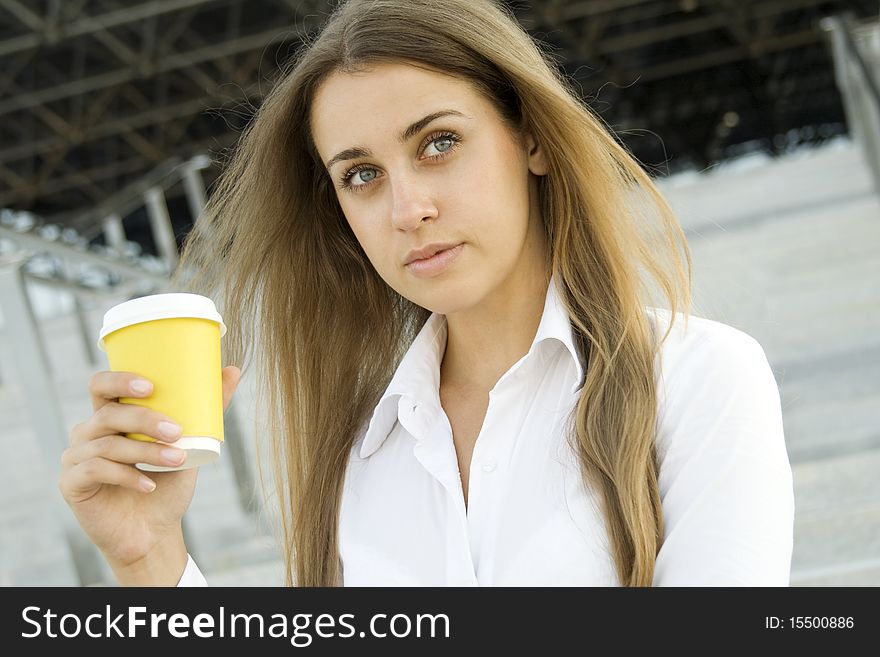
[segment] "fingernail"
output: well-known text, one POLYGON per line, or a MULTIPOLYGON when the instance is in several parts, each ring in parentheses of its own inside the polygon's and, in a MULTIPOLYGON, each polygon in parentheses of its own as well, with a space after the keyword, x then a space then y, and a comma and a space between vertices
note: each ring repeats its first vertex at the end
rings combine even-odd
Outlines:
POLYGON ((155 482, 148 478, 143 476, 139 478, 139 485, 141 489, 145 492, 152 492, 156 487, 155 482))
POLYGON ((181 427, 178 425, 171 422, 163 421, 158 423, 158 428, 159 432, 165 437, 170 438, 174 438, 180 435, 181 431, 181 427))
POLYGON ((185 454, 183 450, 172 448, 165 448, 160 451, 160 453, 163 459, 167 462, 173 464, 179 464, 184 460, 185 454))
POLYGON ((152 385, 149 381, 142 379, 135 379, 130 384, 130 388, 135 394, 139 394, 144 395, 149 393, 152 389, 152 385))

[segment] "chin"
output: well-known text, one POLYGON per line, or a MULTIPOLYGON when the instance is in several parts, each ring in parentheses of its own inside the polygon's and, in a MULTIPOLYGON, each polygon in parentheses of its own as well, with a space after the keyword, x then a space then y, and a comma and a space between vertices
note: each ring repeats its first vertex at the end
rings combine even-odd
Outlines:
POLYGON ((413 294, 407 297, 418 305, 433 312, 445 315, 453 314, 468 309, 476 303, 472 298, 466 285, 448 283, 442 280, 435 281, 432 279, 427 281, 420 281, 421 289, 415 290, 413 294))
POLYGON ((432 312, 443 314, 449 314, 465 310, 479 302, 478 294, 472 281, 466 280, 452 272, 444 272, 437 276, 429 278, 417 278, 405 270, 391 277, 381 276, 386 283, 400 295, 411 302, 432 312))

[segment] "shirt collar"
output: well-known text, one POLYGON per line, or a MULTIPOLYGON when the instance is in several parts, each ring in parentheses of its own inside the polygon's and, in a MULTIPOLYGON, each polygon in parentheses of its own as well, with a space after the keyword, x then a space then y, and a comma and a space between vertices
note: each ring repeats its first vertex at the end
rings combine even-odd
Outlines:
MULTIPOLYGON (((439 392, 440 366, 445 348, 447 333, 446 315, 432 313, 405 354, 373 413, 360 448, 360 458, 367 458, 378 449, 390 433, 398 417, 398 409, 407 401, 416 401, 440 408, 439 392)), ((577 376, 570 389, 573 395, 582 385, 584 373, 574 342, 569 316, 556 291, 553 277, 551 277, 546 294, 542 317, 526 358, 536 352, 537 346, 546 340, 555 339, 564 346, 575 365, 577 376)))

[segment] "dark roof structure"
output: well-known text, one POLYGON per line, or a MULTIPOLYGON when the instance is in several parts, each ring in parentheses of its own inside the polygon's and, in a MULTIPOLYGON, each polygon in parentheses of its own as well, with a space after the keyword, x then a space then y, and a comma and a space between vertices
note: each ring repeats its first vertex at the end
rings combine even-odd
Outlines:
MULTIPOLYGON (((295 52, 304 34, 313 34, 337 3, 315 0, 0 0, 0 208, 32 211, 46 221, 74 228, 90 238, 101 239, 93 210, 166 162, 232 146, 266 90, 276 68, 295 52)), ((828 45, 818 22, 824 16, 848 11, 854 20, 877 19, 877 0, 508 0, 524 27, 546 44, 588 101, 648 169, 657 174, 706 165, 758 147, 776 153, 802 141, 821 141, 847 130, 828 45)), ((174 217, 176 203, 184 203, 180 186, 166 191, 174 217)))

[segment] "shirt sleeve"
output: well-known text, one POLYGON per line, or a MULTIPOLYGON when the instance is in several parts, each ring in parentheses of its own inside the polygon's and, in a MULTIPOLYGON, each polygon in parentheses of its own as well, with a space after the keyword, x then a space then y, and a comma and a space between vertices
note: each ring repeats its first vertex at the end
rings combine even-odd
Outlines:
POLYGON ((793 543, 794 499, 792 473, 785 444, 779 390, 762 346, 752 337, 730 326, 727 330, 702 338, 682 352, 662 388, 661 416, 658 421, 659 482, 664 518, 664 539, 656 561, 653 586, 789 586, 793 543))
POLYGON ((188 559, 183 573, 176 587, 207 587, 208 585, 206 580, 191 556, 188 553, 188 559))

